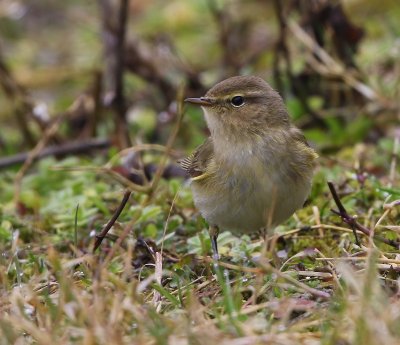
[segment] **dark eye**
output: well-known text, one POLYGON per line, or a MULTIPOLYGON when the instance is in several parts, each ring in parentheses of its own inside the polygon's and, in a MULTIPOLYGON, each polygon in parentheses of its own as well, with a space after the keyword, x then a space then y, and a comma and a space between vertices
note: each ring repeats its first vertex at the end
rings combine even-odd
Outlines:
POLYGON ((236 107, 239 107, 243 105, 244 103, 244 98, 241 96, 234 96, 231 100, 231 104, 236 107))

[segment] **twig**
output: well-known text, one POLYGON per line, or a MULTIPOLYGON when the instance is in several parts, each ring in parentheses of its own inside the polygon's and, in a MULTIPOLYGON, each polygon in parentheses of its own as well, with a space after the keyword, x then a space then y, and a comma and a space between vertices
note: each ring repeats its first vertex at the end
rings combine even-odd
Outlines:
MULTIPOLYGON (((219 260, 218 265, 225 268, 242 272, 246 273, 259 274, 263 272, 263 270, 259 268, 253 268, 235 265, 227 262, 220 261, 219 260)), ((202 261, 207 263, 214 264, 215 262, 216 261, 212 258, 207 256, 196 256, 196 258, 202 261)))
MULTIPOLYGON (((156 252, 155 255, 155 280, 157 284, 161 286, 162 280, 163 267, 162 264, 162 255, 160 252, 156 252)), ((154 289, 153 300, 154 307, 155 307, 157 312, 159 312, 161 308, 161 296, 160 292, 154 289)))
POLYGON ((299 276, 304 277, 313 277, 323 279, 328 279, 333 278, 333 274, 329 272, 325 272, 307 271, 292 271, 295 273, 299 276))
MULTIPOLYGON (((108 139, 93 139, 84 141, 68 143, 58 146, 51 146, 46 148, 42 150, 33 158, 33 162, 38 160, 50 156, 58 156, 80 154, 84 154, 94 150, 104 149, 109 147, 111 143, 108 139)), ((0 159, 0 169, 2 169, 25 162, 28 158, 30 154, 29 152, 25 152, 0 159)))
MULTIPOLYGON (((333 258, 335 257, 325 258, 327 257, 321 258, 315 258, 315 260, 320 261, 367 261, 369 257, 365 256, 361 257, 362 256, 358 256, 356 257, 339 257, 333 258)), ((384 258, 378 258, 375 260, 379 263, 383 263, 395 265, 400 265, 400 260, 384 258)))
POLYGON ((215 0, 208 0, 208 6, 212 16, 213 16, 218 29, 219 42, 223 52, 222 62, 224 67, 228 70, 228 73, 237 74, 239 70, 238 54, 234 50, 231 43, 233 35, 232 34, 232 29, 233 29, 229 15, 227 11, 222 8, 220 8, 215 0))
MULTIPOLYGON (((163 153, 167 152, 167 148, 165 146, 157 144, 139 144, 125 149, 118 152, 112 157, 110 159, 103 167, 110 168, 110 170, 115 162, 120 160, 123 156, 128 154, 129 153, 133 153, 150 150, 155 151, 163 152, 163 153)), ((176 151, 170 150, 169 152, 172 157, 179 158, 180 154, 176 151)))
MULTIPOLYGON (((314 225, 307 228, 312 229, 317 229, 321 228, 324 229, 340 231, 346 232, 350 232, 353 231, 347 228, 326 224, 322 224, 320 225, 314 225)), ((279 238, 280 237, 289 237, 297 233, 302 231, 305 228, 295 228, 295 229, 282 233, 277 234, 279 238)))
POLYGON ((365 99, 379 103, 383 108, 396 108, 394 104, 384 98, 369 86, 356 78, 353 74, 348 71, 344 65, 336 60, 326 52, 326 50, 317 43, 306 31, 293 21, 289 21, 288 27, 290 30, 304 46, 308 48, 313 55, 309 55, 312 62, 311 66, 319 73, 322 75, 326 75, 332 77, 337 77, 362 95, 365 99))
POLYGON ((292 60, 286 38, 287 37, 288 27, 283 8, 283 2, 280 0, 274 0, 274 6, 279 26, 279 38, 276 45, 274 53, 274 77, 277 88, 283 93, 283 84, 279 69, 279 65, 280 57, 283 56, 283 60, 286 66, 286 76, 293 90, 305 111, 309 114, 316 124, 322 127, 326 127, 326 125, 320 117, 310 106, 305 93, 303 85, 300 85, 293 72, 292 60))
MULTIPOLYGON (((355 221, 354 217, 349 216, 342 203, 341 202, 339 197, 336 192, 335 188, 331 182, 328 182, 328 185, 335 202, 338 207, 339 211, 339 212, 332 210, 333 213, 339 214, 346 223, 349 224, 353 232, 355 239, 356 244, 360 247, 361 247, 356 231, 356 227, 354 223, 355 221), (345 218, 349 220, 352 219, 352 221, 346 221, 345 218)), ((370 232, 368 232, 368 235, 370 235, 370 232)))
POLYGON ((400 206, 400 199, 396 200, 394 200, 394 201, 390 203, 386 203, 383 205, 383 209, 393 209, 395 207, 400 206))
POLYGON ((117 135, 122 136, 120 140, 124 140, 123 147, 128 147, 131 145, 126 116, 126 102, 124 92, 123 73, 124 75, 124 59, 125 43, 128 8, 129 0, 121 0, 118 16, 119 25, 117 35, 117 44, 115 53, 116 55, 115 78, 115 97, 113 101, 117 116, 117 135))
MULTIPOLYGON (((312 208, 316 224, 319 225, 321 225, 321 221, 319 208, 317 206, 313 206, 312 208)), ((319 226, 318 231, 319 235, 322 239, 324 237, 324 233, 321 226, 320 228, 319 226)))
POLYGON ((99 0, 102 15, 103 37, 105 54, 107 60, 106 71, 106 82, 108 82, 107 90, 112 93, 112 106, 116 115, 116 132, 117 138, 121 147, 124 148, 131 146, 126 117, 126 103, 123 84, 124 64, 125 42, 126 31, 128 6, 129 0, 120 0, 120 5, 116 15, 111 0, 99 0))
POLYGON ((125 227, 121 235, 120 235, 108 254, 107 255, 103 263, 105 267, 107 266, 112 259, 115 254, 116 250, 120 247, 122 243, 132 230, 134 225, 138 218, 139 217, 132 217, 134 218, 130 221, 128 223, 125 227))
POLYGON ((22 166, 16 175, 14 182, 15 191, 14 198, 14 204, 18 204, 21 191, 21 184, 23 177, 27 171, 33 163, 45 148, 48 142, 52 139, 57 137, 57 132, 60 126, 64 119, 71 115, 74 111, 76 106, 76 100, 65 112, 61 114, 50 124, 46 127, 43 134, 41 139, 37 143, 35 147, 29 152, 22 166))
POLYGON ((177 121, 175 126, 167 141, 166 146, 165 152, 157 169, 153 179, 152 178, 150 189, 150 194, 154 192, 157 187, 160 180, 164 171, 167 159, 170 154, 171 150, 176 138, 182 122, 184 113, 183 108, 184 88, 183 84, 178 91, 177 100, 178 105, 177 116, 177 121))
MULTIPOLYGON (((339 210, 330 210, 341 217, 343 221, 347 224, 352 228, 355 235, 357 244, 359 245, 357 236, 356 235, 356 229, 360 231, 369 237, 371 237, 372 232, 367 228, 356 221, 356 218, 349 215, 340 200, 340 199, 332 182, 328 182, 328 185, 333 198, 339 210)), ((400 245, 400 241, 391 240, 375 234, 373 234, 373 238, 377 240, 395 248, 399 251, 400 245)))
POLYGON ((390 212, 392 210, 389 208, 387 208, 382 215, 375 224, 373 228, 372 229, 373 232, 375 232, 375 230, 382 222, 390 212))
POLYGON ((123 198, 120 204, 109 221, 98 235, 96 235, 96 240, 93 249, 93 254, 101 244, 108 232, 114 224, 122 212, 125 207, 126 203, 127 203, 132 192, 130 190, 126 190, 124 194, 123 198))
POLYGON ((13 101, 15 109, 15 116, 17 123, 19 126, 24 139, 29 146, 34 146, 35 142, 34 136, 29 127, 28 122, 26 118, 26 113, 32 112, 32 108, 30 103, 26 98, 26 94, 24 89, 16 82, 11 73, 7 67, 4 61, 0 58, 0 85, 5 93, 9 99, 13 101))
POLYGON ((97 127, 102 111, 102 106, 103 106, 101 97, 102 95, 102 89, 103 75, 101 71, 96 70, 94 73, 94 77, 92 89, 91 93, 93 98, 94 103, 94 107, 93 111, 89 114, 89 120, 88 124, 86 128, 85 134, 91 137, 95 137, 97 132, 97 127))
POLYGON ((277 0, 274 0, 274 6, 279 25, 279 38, 277 41, 274 52, 273 66, 274 78, 277 89, 283 92, 283 84, 280 71, 279 70, 279 63, 280 59, 279 58, 280 54, 284 54, 284 59, 286 63, 286 71, 290 81, 291 73, 291 65, 286 42, 286 23, 284 19, 281 1, 277 0))
POLYGON ((14 200, 15 205, 19 200, 21 189, 21 185, 22 179, 26 172, 32 164, 36 158, 44 148, 49 140, 56 134, 58 129, 65 117, 67 113, 64 113, 57 118, 52 125, 49 126, 46 130, 42 138, 30 152, 22 167, 20 169, 16 175, 14 182, 15 189, 14 200))
MULTIPOLYGON (((149 51, 143 48, 143 42, 137 39, 135 40, 129 40, 126 45, 125 66, 127 70, 137 75, 141 78, 154 85, 160 90, 161 97, 163 97, 164 101, 163 107, 168 106, 175 98, 177 89, 174 83, 169 80, 161 70, 160 66, 160 61, 156 59, 156 48, 148 48, 149 51)), ((189 76, 189 80, 194 78, 189 76)), ((155 102, 155 106, 157 106, 157 102, 155 102)))
POLYGON ((160 252, 161 256, 163 255, 164 241, 165 241, 166 233, 171 215, 172 212, 175 205, 175 203, 178 198, 179 193, 181 189, 182 188, 179 188, 176 193, 171 203, 170 209, 164 226, 162 238, 161 243, 161 247, 160 252))
POLYGON ((323 298, 324 299, 328 299, 330 298, 330 294, 326 292, 313 288, 297 280, 289 275, 282 272, 272 266, 267 260, 263 259, 264 260, 259 260, 258 263, 267 273, 274 273, 276 276, 285 280, 305 291, 317 297, 323 298))
POLYGON ((135 191, 141 193, 148 193, 149 189, 147 186, 140 185, 135 183, 131 181, 126 177, 122 175, 118 172, 110 168, 104 167, 93 167, 87 166, 81 167, 77 166, 73 167, 65 167, 61 166, 61 167, 56 166, 51 168, 52 170, 73 171, 91 171, 104 174, 109 176, 130 190, 135 191))
MULTIPOLYGON (((32 148, 36 143, 36 139, 30 128, 28 119, 34 120, 43 133, 51 124, 51 120, 36 115, 34 109, 35 105, 29 93, 15 78, 0 55, 0 85, 9 100, 12 101, 15 113, 14 113, 17 123, 20 128, 23 138, 28 145, 32 148)), ((52 139, 55 143, 59 143, 63 141, 62 136, 55 134, 52 139)))

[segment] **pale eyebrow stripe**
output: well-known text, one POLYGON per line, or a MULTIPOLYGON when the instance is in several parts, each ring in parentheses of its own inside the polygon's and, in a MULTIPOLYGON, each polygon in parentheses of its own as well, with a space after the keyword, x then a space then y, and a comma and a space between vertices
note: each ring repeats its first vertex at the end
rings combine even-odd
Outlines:
POLYGON ((242 97, 247 98, 254 98, 266 96, 265 95, 264 93, 256 92, 251 92, 249 93, 248 93, 244 96, 242 97))
POLYGON ((255 91, 255 92, 246 93, 246 95, 242 95, 244 94, 239 92, 238 93, 234 93, 227 95, 226 95, 221 98, 209 97, 210 100, 215 104, 222 104, 228 102, 230 102, 231 99, 236 96, 240 96, 244 98, 244 99, 255 98, 261 98, 265 96, 265 95, 266 94, 255 91))
POLYGON ((246 92, 246 94, 240 93, 242 92, 232 93, 227 95, 222 98, 226 99, 230 99, 236 96, 240 96, 244 98, 262 97, 265 96, 265 93, 261 93, 258 91, 254 91, 256 92, 246 92))

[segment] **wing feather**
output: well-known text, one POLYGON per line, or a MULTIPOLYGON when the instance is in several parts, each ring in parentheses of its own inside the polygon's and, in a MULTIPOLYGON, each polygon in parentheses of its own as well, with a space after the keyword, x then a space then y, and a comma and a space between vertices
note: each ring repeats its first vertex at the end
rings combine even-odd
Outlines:
POLYGON ((193 180, 199 180, 207 177, 207 167, 213 155, 213 144, 211 138, 208 138, 203 144, 196 148, 194 152, 187 157, 177 162, 180 164, 180 165, 188 174, 193 180))

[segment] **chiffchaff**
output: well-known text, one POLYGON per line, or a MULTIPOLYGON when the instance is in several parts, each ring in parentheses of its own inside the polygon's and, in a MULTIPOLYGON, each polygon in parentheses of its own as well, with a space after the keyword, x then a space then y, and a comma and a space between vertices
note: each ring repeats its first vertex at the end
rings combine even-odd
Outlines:
POLYGON ((303 133, 292 124, 282 99, 263 79, 252 76, 239 76, 227 79, 217 84, 207 92, 205 96, 200 98, 189 98, 185 101, 202 107, 211 136, 188 157, 180 162, 191 177, 191 185, 195 204, 210 226, 209 230, 214 254, 214 258, 218 258, 217 239, 220 228, 237 233, 248 233, 264 229, 269 230, 285 220, 303 205, 311 189, 311 183, 317 155, 313 149, 309 147, 303 133))

